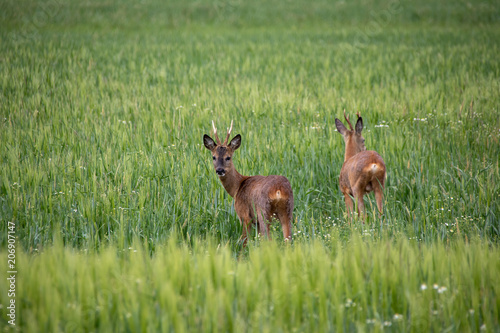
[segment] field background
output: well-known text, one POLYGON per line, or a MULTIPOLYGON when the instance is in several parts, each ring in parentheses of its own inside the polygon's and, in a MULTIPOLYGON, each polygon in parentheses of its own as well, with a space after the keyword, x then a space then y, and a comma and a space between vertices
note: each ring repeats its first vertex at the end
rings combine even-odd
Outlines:
MULTIPOLYGON (((500 6, 494 1, 236 1, 6 1, 0 3, 0 255, 7 258, 7 221, 16 222, 18 328, 22 331, 291 331, 296 330, 499 331, 500 215, 500 6), (283 247, 280 226, 273 226, 273 243, 254 238, 243 253, 237 240, 242 231, 231 201, 213 171, 210 155, 201 142, 203 134, 211 134, 212 119, 221 131, 234 120, 233 133, 244 137, 233 161, 241 174, 287 175, 295 192, 294 245, 283 247), (373 195, 367 197, 368 223, 347 225, 343 197, 337 186, 345 146, 333 123, 345 110, 353 116, 358 111, 363 115, 367 148, 380 152, 388 168, 383 219, 376 217, 373 195)), ((6 269, 0 269, 2 326, 6 326, 6 269)))

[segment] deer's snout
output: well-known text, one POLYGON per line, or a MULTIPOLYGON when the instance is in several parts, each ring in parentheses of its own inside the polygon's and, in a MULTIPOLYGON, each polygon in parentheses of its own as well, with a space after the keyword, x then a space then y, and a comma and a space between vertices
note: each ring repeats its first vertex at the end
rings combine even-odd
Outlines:
POLYGON ((225 174, 225 170, 222 168, 217 168, 216 171, 217 175, 222 176, 226 175, 225 174))

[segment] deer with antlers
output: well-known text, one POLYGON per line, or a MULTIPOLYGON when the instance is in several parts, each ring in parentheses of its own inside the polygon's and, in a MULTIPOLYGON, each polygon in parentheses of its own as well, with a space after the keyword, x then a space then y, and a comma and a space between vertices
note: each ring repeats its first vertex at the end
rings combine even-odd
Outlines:
POLYGON ((386 169, 385 164, 381 156, 376 151, 367 151, 365 145, 365 140, 361 134, 363 127, 362 117, 357 113, 358 118, 354 130, 349 119, 344 110, 344 117, 350 129, 349 131, 340 120, 336 118, 335 122, 338 132, 343 136, 345 143, 345 156, 343 165, 341 169, 339 181, 340 188, 345 198, 346 207, 350 216, 353 209, 353 203, 352 196, 357 200, 358 212, 364 221, 365 219, 365 213, 363 197, 367 193, 374 191, 378 209, 380 216, 383 212, 383 191, 386 174, 386 169))
POLYGON ((243 176, 236 169, 233 163, 233 154, 241 146, 241 135, 237 135, 228 143, 233 123, 227 133, 226 140, 222 144, 218 137, 216 128, 212 120, 212 125, 216 142, 209 136, 205 134, 203 140, 205 147, 211 151, 215 171, 228 194, 234 198, 234 207, 240 221, 243 225, 241 239, 244 247, 246 245, 251 226, 257 223, 260 233, 269 237, 269 227, 273 217, 277 218, 280 222, 285 240, 291 240, 291 232, 292 214, 294 203, 292 188, 287 178, 279 175, 261 176, 243 176))

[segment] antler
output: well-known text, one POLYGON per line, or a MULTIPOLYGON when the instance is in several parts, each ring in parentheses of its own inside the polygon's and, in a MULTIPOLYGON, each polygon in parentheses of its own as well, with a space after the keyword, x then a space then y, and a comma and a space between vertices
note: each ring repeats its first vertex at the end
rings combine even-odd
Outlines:
POLYGON ((218 145, 227 145, 230 134, 232 130, 233 124, 233 120, 231 121, 231 125, 229 129, 228 130, 226 138, 224 142, 225 143, 221 143, 221 142, 217 134, 217 130, 215 126, 213 119, 212 121, 212 125, 214 133, 214 135, 218 145))
POLYGON ((227 133, 226 139, 225 139, 224 144, 225 146, 228 142, 228 140, 230 136, 230 134, 232 130, 233 124, 233 119, 231 122, 231 125, 227 133))
POLYGON ((361 117, 359 112, 359 110, 356 114, 359 119, 361 117))
POLYGON ((346 115, 345 110, 344 108, 344 117, 347 122, 349 126, 351 131, 353 131, 354 130, 348 116, 346 115))
POLYGON ((214 122, 212 119, 212 128, 213 126, 214 135, 218 145, 221 145, 221 142, 217 134, 217 130, 214 124, 214 122))

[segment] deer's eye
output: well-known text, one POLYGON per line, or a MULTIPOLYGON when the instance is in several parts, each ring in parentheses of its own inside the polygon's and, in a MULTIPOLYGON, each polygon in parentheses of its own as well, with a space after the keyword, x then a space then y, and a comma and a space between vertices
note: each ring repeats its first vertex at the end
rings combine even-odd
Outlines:
POLYGON ((226 157, 226 161, 229 161, 231 158, 232 157, 226 157))
POLYGON ((213 156, 213 160, 216 160, 216 158, 217 157, 213 156))

